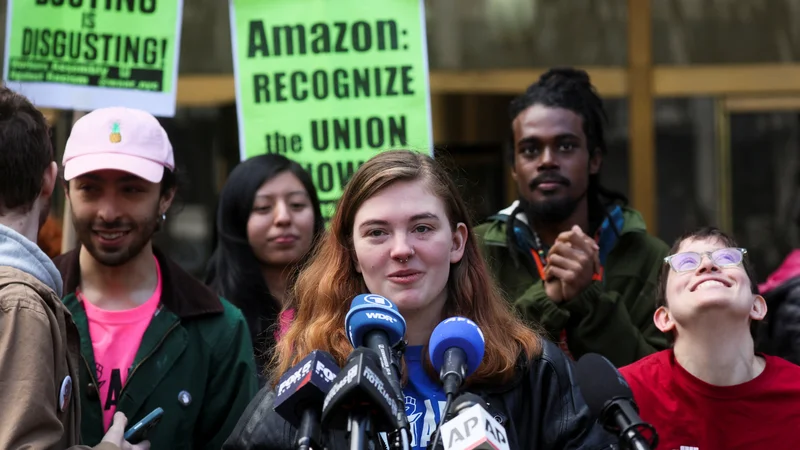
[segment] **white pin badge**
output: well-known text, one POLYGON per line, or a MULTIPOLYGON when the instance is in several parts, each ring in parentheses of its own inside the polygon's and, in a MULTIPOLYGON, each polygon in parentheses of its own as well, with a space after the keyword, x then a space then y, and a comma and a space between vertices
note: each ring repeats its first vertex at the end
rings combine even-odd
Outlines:
POLYGON ((183 390, 179 392, 178 399, 179 403, 184 407, 186 407, 190 405, 192 401, 192 399, 191 395, 188 391, 184 390, 183 390))
POLYGON ((59 395, 59 410, 62 412, 66 411, 69 404, 71 398, 72 390, 73 385, 71 376, 67 375, 63 380, 61 384, 59 395))

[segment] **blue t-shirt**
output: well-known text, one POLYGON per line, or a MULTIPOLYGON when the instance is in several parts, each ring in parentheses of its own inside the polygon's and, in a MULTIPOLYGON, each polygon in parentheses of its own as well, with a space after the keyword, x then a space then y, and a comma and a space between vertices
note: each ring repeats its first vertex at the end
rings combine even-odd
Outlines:
POLYGON ((440 383, 430 379, 423 366, 422 354, 423 346, 407 346, 405 354, 408 376, 408 382, 403 391, 405 398, 405 411, 410 425, 412 449, 426 449, 440 420, 440 413, 446 405, 446 397, 440 383))

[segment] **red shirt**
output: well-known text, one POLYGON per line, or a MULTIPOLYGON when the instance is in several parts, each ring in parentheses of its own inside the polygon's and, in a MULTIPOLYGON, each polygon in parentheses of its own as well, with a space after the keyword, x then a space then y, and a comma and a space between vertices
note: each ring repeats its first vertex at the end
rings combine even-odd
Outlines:
POLYGON ((655 427, 659 437, 658 450, 745 450, 768 449, 775 450, 800 448, 800 439, 796 436, 800 430, 800 367, 777 357, 765 356, 766 366, 763 372, 752 380, 742 384, 724 387, 711 385, 693 376, 677 363, 672 350, 664 350, 621 369, 621 373, 630 385, 642 419, 655 427))

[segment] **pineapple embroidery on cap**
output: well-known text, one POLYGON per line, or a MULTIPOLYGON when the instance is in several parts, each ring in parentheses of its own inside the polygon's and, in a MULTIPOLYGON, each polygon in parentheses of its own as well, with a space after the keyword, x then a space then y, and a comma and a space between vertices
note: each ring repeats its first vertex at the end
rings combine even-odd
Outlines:
POLYGON ((121 136, 119 123, 115 122, 112 126, 112 131, 110 135, 110 141, 113 143, 117 143, 121 142, 122 136, 121 136))

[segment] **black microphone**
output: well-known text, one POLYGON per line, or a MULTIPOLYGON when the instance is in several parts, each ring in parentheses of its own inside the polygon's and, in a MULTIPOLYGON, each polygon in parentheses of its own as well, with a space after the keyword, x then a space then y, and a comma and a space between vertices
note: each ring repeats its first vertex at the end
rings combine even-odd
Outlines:
POLYGON ((273 408, 275 412, 298 429, 296 447, 302 450, 308 450, 311 446, 321 448, 319 424, 320 413, 324 400, 340 370, 334 359, 329 353, 319 350, 314 350, 296 365, 287 371, 281 378, 278 384, 276 398, 273 408))
POLYGON ((351 352, 345 365, 334 380, 322 406, 322 425, 326 428, 350 431, 350 449, 366 449, 366 436, 372 436, 378 432, 393 432, 402 426, 401 416, 405 416, 404 408, 395 400, 388 378, 383 374, 377 355, 372 350, 361 347, 351 352))
POLYGON ((589 353, 580 358, 576 365, 576 378, 581 391, 591 413, 606 430, 618 436, 621 450, 654 450, 658 443, 658 436, 654 427, 642 421, 639 415, 630 387, 616 368, 610 361, 598 354, 589 353))

